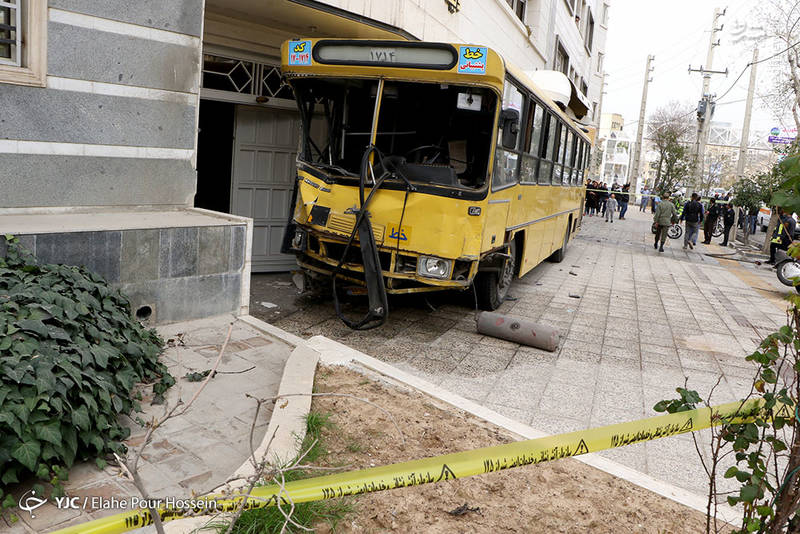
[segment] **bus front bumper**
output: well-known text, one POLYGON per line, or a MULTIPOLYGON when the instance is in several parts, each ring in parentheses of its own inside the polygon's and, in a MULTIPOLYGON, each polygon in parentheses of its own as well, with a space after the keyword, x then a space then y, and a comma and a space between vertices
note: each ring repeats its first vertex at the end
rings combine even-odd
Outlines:
MULTIPOLYGON (((453 260, 448 279, 440 279, 419 275, 417 268, 417 263, 422 255, 402 250, 398 251, 391 247, 378 247, 378 254, 387 293, 394 294, 403 294, 469 288, 477 272, 479 263, 477 259, 461 259, 453 260)), ((312 231, 306 233, 306 240, 292 250, 296 255, 299 266, 307 271, 328 277, 332 275, 346 250, 346 242, 312 231)), ((339 279, 348 281, 357 286, 365 286, 361 250, 358 242, 353 242, 348 250, 337 275, 339 279)))

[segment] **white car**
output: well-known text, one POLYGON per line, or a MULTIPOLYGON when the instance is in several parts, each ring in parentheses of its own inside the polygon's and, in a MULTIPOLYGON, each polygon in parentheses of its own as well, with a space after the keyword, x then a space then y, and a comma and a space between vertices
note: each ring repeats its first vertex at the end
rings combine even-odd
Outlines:
MULTIPOLYGON (((762 232, 766 232, 771 218, 771 209, 765 206, 761 207, 757 216, 757 224, 760 228, 762 232)), ((794 238, 796 239, 800 238, 800 224, 796 225, 795 234, 794 238)), ((793 217, 797 222, 799 218, 797 214, 793 213, 793 217)))

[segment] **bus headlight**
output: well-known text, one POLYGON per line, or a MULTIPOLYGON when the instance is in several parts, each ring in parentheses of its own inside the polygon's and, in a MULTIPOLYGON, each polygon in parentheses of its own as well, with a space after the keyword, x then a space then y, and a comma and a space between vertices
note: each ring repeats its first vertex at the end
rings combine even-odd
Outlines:
POLYGON ((419 256, 417 273, 422 276, 440 279, 449 279, 452 268, 452 260, 445 259, 429 256, 419 256))

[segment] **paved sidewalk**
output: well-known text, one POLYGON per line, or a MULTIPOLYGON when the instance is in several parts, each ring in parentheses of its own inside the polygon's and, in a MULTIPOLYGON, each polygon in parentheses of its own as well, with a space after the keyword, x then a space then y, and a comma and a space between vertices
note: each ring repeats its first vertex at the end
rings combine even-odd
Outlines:
MULTIPOLYGON (((433 311, 423 301, 390 300, 390 321, 381 328, 365 332, 350 332, 333 314, 331 302, 315 302, 274 324, 302 337, 323 334, 547 433, 559 433, 657 415, 651 408, 659 400, 672 397, 688 376, 688 386, 705 396, 720 378, 712 400, 715 404, 733 401, 747 393, 755 367, 744 360, 762 338, 784 323, 782 296, 790 289, 779 285, 772 270, 704 255, 708 252, 726 254, 729 250, 713 245, 684 252, 681 240, 671 241, 663 254, 653 249, 650 214, 641 214, 634 208, 625 220, 606 224, 600 217, 584 218, 582 230, 569 246, 566 259, 560 264, 544 263, 513 285, 511 293, 517 300, 504 303, 501 310, 559 327, 563 339, 557 352, 551 353, 476 334, 469 295, 450 293, 431 298, 433 311)), ((690 436, 678 436, 600 453, 629 467, 700 494, 706 493, 706 479, 690 436)))
MULTIPOLYGON (((185 414, 170 420, 155 432, 151 445, 143 453, 138 470, 152 498, 182 498, 209 491, 223 483, 250 456, 249 433, 255 413, 255 403, 245 397, 246 392, 266 398, 277 394, 285 363, 293 347, 231 316, 220 317, 173 324, 157 328, 164 340, 173 340, 162 357, 177 382, 166 394, 166 405, 151 405, 151 393, 142 399, 143 414, 136 414, 144 420, 163 416, 165 407, 174 407, 178 399, 188 402, 201 384, 180 378, 190 372, 201 372, 212 367, 232 321, 234 325, 231 337, 215 376, 185 414)), ((65 490, 70 497, 99 497, 124 501, 139 494, 135 487, 122 475, 119 468, 110 466, 101 472, 93 463, 82 463, 72 468, 65 490)), ((50 502, 34 511, 34 519, 25 511, 15 510, 21 521, 10 528, 12 533, 45 532, 123 511, 119 509, 97 510, 64 510, 50 502)), ((256 447, 261 442, 271 417, 272 406, 266 403, 259 412, 254 440, 256 447)), ((125 416, 126 425, 131 428, 131 436, 126 443, 131 450, 142 443, 146 430, 125 416)), ((5 532, 6 524, 0 521, 0 532, 5 532)), ((20 494, 27 490, 26 486, 18 489, 20 494)))

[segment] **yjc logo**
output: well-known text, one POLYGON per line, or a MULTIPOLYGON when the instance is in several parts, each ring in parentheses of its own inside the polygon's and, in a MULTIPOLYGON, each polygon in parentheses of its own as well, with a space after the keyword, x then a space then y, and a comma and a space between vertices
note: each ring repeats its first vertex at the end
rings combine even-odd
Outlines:
POLYGON ((47 503, 47 499, 36 497, 36 490, 30 490, 22 495, 19 501, 19 508, 24 511, 26 511, 30 514, 31 518, 35 518, 33 511, 47 503))

